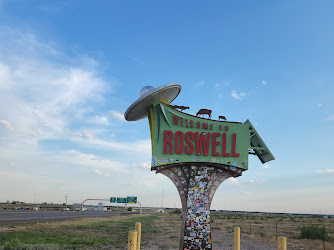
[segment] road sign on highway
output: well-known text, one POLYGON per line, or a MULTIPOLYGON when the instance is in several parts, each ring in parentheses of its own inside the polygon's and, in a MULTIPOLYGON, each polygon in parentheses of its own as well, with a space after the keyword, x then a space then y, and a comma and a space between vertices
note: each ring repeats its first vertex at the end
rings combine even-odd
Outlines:
POLYGON ((127 198, 119 197, 117 197, 117 203, 127 203, 127 198))
POLYGON ((110 203, 116 203, 116 197, 110 197, 110 203))
POLYGON ((128 195, 127 199, 127 203, 129 203, 136 204, 137 202, 137 197, 129 197, 128 195))

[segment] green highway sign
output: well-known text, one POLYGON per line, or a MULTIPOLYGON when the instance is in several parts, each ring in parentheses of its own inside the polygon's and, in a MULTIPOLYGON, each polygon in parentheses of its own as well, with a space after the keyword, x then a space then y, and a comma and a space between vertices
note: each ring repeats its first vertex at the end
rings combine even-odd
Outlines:
POLYGON ((119 197, 117 197, 117 203, 127 203, 127 198, 119 197))
POLYGON ((126 203, 137 204, 137 197, 133 197, 127 196, 129 197, 124 198, 126 197, 110 197, 110 203, 126 203))
POLYGON ((127 199, 127 203, 136 204, 137 204, 137 197, 129 197, 128 195, 127 199))

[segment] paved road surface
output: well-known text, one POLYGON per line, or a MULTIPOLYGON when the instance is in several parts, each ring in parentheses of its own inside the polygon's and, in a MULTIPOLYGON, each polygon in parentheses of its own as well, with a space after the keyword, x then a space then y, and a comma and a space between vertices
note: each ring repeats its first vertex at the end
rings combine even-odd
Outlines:
MULTIPOLYGON (((55 220, 68 219, 72 218, 93 217, 109 216, 116 215, 120 214, 117 212, 95 212, 85 211, 81 212, 79 211, 75 212, 69 211, 54 212, 34 211, 0 211, 0 223, 22 222, 29 221, 36 221, 55 220)), ((120 215, 133 214, 137 212, 125 212, 120 215)))

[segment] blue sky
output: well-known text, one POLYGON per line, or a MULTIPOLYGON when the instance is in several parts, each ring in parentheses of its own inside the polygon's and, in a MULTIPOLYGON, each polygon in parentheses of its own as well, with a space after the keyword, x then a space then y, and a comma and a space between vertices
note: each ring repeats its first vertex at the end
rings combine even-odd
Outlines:
POLYGON ((123 117, 124 112, 139 96, 140 89, 147 85, 156 87, 173 82, 181 84, 182 90, 174 104, 190 106, 189 113, 194 114, 201 108, 213 109, 213 116, 225 115, 229 120, 244 122, 247 118, 251 121, 277 159, 264 165, 251 155, 249 169, 240 178, 226 180, 216 192, 212 205, 213 209, 232 209, 262 211, 324 213, 334 214, 334 166, 333 161, 334 135, 334 21, 332 1, 79 1, 19 1, 0 0, 0 191, 0 201, 21 200, 28 202, 64 202, 64 196, 69 194, 69 203, 82 201, 87 198, 107 198, 111 196, 137 196, 144 206, 161 206, 163 193, 163 206, 180 206, 177 190, 167 178, 150 171, 150 139, 148 121, 126 122, 123 117))

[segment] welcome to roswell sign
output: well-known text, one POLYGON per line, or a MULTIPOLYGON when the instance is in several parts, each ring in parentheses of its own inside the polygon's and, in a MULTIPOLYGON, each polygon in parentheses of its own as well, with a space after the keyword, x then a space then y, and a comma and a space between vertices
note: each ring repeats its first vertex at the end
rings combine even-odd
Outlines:
POLYGON ((213 164, 226 165, 244 170, 248 170, 248 151, 250 147, 250 131, 248 121, 244 124, 235 122, 223 122, 210 120, 197 117, 180 112, 160 102, 155 104, 151 107, 149 117, 152 141, 152 168, 163 165, 181 163, 192 163, 201 162, 213 164))

